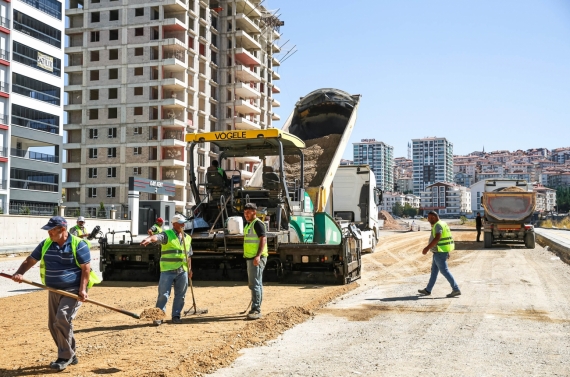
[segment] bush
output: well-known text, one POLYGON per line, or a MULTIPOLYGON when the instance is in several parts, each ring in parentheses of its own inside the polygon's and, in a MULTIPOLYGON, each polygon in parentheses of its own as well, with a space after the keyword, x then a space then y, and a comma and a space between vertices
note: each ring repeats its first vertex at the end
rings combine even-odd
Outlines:
POLYGON ((464 225, 467 221, 467 220, 466 216, 460 216, 460 221, 461 225, 464 225))

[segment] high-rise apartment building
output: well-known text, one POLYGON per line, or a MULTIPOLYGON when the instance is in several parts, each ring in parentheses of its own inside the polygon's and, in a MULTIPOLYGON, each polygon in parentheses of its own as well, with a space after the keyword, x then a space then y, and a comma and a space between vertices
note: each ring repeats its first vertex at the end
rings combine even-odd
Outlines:
POLYGON ((377 187, 384 191, 394 191, 394 166, 393 147, 374 139, 362 139, 360 143, 353 143, 353 159, 355 165, 364 164, 368 164, 375 175, 377 187))
POLYGON ((419 195, 424 191, 426 187, 437 182, 453 182, 453 144, 449 142, 446 138, 430 137, 421 139, 412 139, 413 179, 413 191, 414 195, 419 195))
POLYGON ((62 127, 63 101, 63 69, 64 52, 63 45, 64 18, 62 2, 55 0, 14 0, 1 2, 0 7, 0 184, 0 207, 3 213, 53 215, 61 197, 62 166, 60 157, 63 131, 62 127))
MULTIPOLYGON (((67 192, 66 205, 72 211, 92 215, 96 213, 101 203, 107 208, 113 205, 124 218, 127 213, 128 177, 135 176, 171 183, 176 186, 175 195, 167 198, 175 202, 177 210, 182 211, 194 202, 191 192, 187 189, 189 158, 184 137, 186 133, 239 129, 265 129, 280 117, 272 111, 280 104, 272 96, 280 91, 273 83, 280 78, 274 68, 280 65, 274 54, 278 52, 279 27, 284 24, 256 0, 201 1, 195 0, 132 0, 120 2, 116 0, 71 0, 65 14, 69 17, 66 73, 68 80, 65 90, 69 98, 65 107, 67 114, 66 164, 67 180, 64 184, 67 192)), ((195 149, 198 183, 204 183, 206 169, 217 156, 215 148, 207 144, 195 149)), ((238 172, 244 181, 250 177, 257 160, 233 159, 223 167, 238 172)), ((153 194, 141 194, 141 200, 162 199, 153 194)))

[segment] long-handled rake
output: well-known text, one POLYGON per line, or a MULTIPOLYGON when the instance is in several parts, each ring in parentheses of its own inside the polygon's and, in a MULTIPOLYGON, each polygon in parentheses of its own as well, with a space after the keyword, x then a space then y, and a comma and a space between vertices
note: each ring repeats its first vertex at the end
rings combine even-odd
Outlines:
POLYGON ((186 243, 184 242, 183 241, 184 245, 185 261, 188 271, 188 282, 190 286, 191 290, 193 305, 190 309, 184 311, 183 315, 186 316, 190 313, 193 308, 194 310, 193 315, 199 314, 204 314, 208 313, 208 309, 198 309, 196 305, 195 296, 193 290, 192 278, 190 276, 191 271, 190 268, 188 261, 188 254, 186 248, 186 243))
POLYGON ((242 312, 239 313, 242 314, 242 315, 246 313, 252 304, 252 299, 251 299, 246 309, 242 312))

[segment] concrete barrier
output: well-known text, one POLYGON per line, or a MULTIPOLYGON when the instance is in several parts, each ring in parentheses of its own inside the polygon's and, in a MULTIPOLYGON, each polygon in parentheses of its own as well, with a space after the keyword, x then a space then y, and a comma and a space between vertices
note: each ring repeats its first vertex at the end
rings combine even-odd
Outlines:
POLYGON ((537 243, 543 247, 548 246, 550 250, 551 250, 563 261, 568 264, 570 264, 570 247, 566 245, 561 242, 558 242, 544 235, 539 234, 535 232, 537 243))

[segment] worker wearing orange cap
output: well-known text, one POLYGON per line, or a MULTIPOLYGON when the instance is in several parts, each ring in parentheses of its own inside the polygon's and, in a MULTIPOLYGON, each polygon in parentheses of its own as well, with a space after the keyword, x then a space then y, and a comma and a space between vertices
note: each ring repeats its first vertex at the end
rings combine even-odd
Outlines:
POLYGON ((155 223, 147 232, 149 236, 151 236, 157 234, 162 233, 162 228, 164 221, 161 217, 160 217, 156 219, 155 223))

